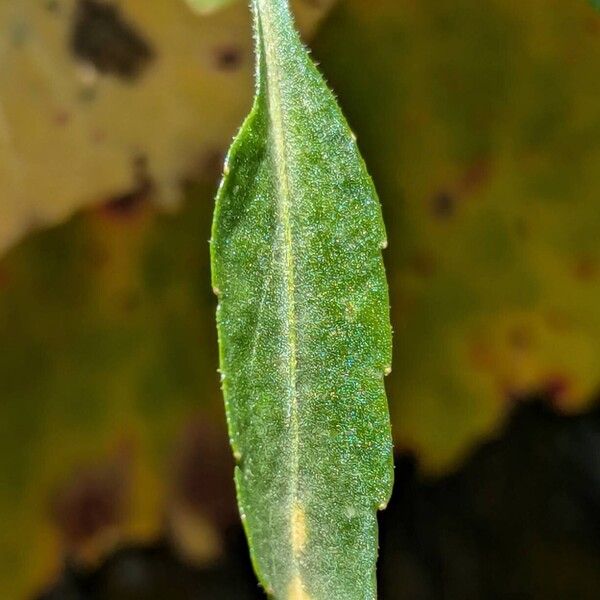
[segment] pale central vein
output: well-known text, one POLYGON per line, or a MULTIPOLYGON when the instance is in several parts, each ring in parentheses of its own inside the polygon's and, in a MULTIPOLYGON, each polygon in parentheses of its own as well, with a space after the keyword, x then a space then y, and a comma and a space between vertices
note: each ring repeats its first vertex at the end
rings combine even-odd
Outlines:
MULTIPOLYGON (((298 504, 299 439, 298 391, 297 380, 297 320, 295 296, 295 281, 292 231, 290 214, 291 204, 291 191, 281 98, 281 76, 276 49, 277 36, 273 29, 273 16, 270 0, 258 0, 261 10, 257 12, 260 20, 263 37, 266 67, 266 85, 273 145, 272 151, 277 173, 278 195, 278 208, 283 230, 283 256, 287 335, 288 343, 288 363, 290 395, 289 415, 291 435, 291 446, 290 485, 291 490, 290 517, 290 528, 293 529, 293 519, 294 507, 298 504)), ((298 548, 292 543, 292 567, 294 574, 299 575, 299 563, 298 548)))

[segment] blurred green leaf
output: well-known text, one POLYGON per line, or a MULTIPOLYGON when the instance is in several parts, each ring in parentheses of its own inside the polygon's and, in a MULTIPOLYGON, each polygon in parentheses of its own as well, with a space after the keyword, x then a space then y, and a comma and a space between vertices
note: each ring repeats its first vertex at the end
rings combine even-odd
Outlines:
POLYGON ((238 463, 236 474, 239 502, 257 572, 268 593, 283 599, 374 598, 377 545, 376 508, 387 503, 392 480, 391 436, 383 380, 391 362, 391 335, 387 287, 381 254, 386 238, 377 197, 346 122, 295 31, 287 2, 279 0, 254 0, 258 69, 256 104, 231 149, 215 213, 212 248, 214 288, 220 299, 218 317, 223 385, 233 447, 238 463))
POLYGON ((388 387, 395 439, 399 447, 413 450, 426 471, 443 471, 454 466, 481 437, 495 431, 514 402, 533 393, 546 394, 562 412, 576 412, 590 405, 600 388, 600 194, 600 122, 596 98, 600 97, 600 40, 597 17, 584 2, 556 1, 549 12, 547 0, 477 2, 473 0, 406 2, 380 0, 376 6, 359 0, 347 0, 331 15, 314 48, 367 157, 382 202, 390 243, 387 259, 394 330, 394 369, 388 387))
POLYGON ((191 244, 199 236, 209 239, 212 185, 205 190, 198 186, 189 196, 187 211, 181 215, 161 219, 148 201, 124 211, 113 205, 81 215, 63 226, 36 235, 8 254, 0 264, 0 340, 9 351, 0 356, 0 513, 6 525, 0 541, 0 597, 21 600, 50 580, 65 551, 81 559, 104 552, 107 542, 150 539, 159 533, 167 505, 170 511, 183 483, 174 479, 180 459, 177 448, 189 422, 197 419, 218 431, 222 421, 215 351, 216 339, 211 318, 215 304, 211 293, 207 244, 191 244), (100 518, 86 515, 90 503, 100 507, 100 518), (112 481, 102 475, 115 471, 112 481))

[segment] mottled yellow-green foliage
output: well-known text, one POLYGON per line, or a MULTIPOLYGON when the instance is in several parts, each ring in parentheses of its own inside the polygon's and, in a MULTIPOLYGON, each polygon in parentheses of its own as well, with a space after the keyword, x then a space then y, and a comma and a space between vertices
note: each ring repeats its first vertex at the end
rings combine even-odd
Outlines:
POLYGON ((436 0, 368 3, 352 0, 341 7, 317 42, 316 52, 356 132, 382 198, 390 242, 388 261, 395 332, 394 370, 389 388, 396 440, 401 447, 414 448, 428 469, 437 470, 453 464, 479 435, 490 431, 518 396, 545 391, 562 410, 579 410, 591 400, 600 382, 600 119, 600 18, 586 2, 436 0))
MULTIPOLYGON (((29 231, 61 222, 79 208, 125 192, 140 182, 139 161, 143 159, 144 175, 152 179, 155 190, 154 201, 168 209, 175 209, 180 202, 179 182, 200 172, 217 155, 224 152, 251 102, 253 65, 251 29, 247 2, 238 2, 226 7, 197 14, 182 0, 123 0, 117 3, 92 0, 24 0, 0 3, 0 185, 0 253, 29 231)), ((328 0, 317 6, 304 0, 294 2, 303 33, 310 34, 334 0, 328 0)))
POLYGON ((7 255, 1 264, 0 329, 3 351, 0 360, 1 402, 0 407, 0 510, 5 526, 0 545, 0 596, 19 599, 25 584, 39 585, 59 559, 60 531, 81 557, 93 556, 111 543, 101 531, 116 529, 117 539, 145 539, 157 533, 165 508, 165 489, 176 486, 171 476, 177 443, 190 419, 199 412, 221 424, 215 353, 216 341, 210 316, 214 310, 206 258, 209 229, 210 192, 179 216, 159 219, 150 205, 140 205, 131 215, 105 210, 86 214, 57 229, 35 236, 7 255), (88 495, 92 506, 101 505, 100 523, 86 525, 86 509, 70 489, 91 478, 92 482, 79 493, 88 495), (94 484, 96 472, 114 464, 118 483, 94 484), (124 497, 116 497, 111 488, 125 487, 124 497))

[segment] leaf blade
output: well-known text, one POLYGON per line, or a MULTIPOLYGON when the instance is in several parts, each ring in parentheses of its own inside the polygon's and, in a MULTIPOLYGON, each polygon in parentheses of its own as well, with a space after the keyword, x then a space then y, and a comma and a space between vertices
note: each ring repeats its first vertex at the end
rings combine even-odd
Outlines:
POLYGON ((236 470, 238 497, 257 572, 266 589, 280 599, 375 598, 376 506, 386 504, 392 483, 391 434, 382 378, 391 362, 391 336, 387 287, 381 256, 385 232, 376 193, 340 110, 296 35, 286 1, 256 0, 253 5, 257 48, 257 93, 253 109, 229 152, 228 169, 217 198, 212 243, 213 283, 220 297, 218 320, 223 387, 233 448, 240 464, 236 470))

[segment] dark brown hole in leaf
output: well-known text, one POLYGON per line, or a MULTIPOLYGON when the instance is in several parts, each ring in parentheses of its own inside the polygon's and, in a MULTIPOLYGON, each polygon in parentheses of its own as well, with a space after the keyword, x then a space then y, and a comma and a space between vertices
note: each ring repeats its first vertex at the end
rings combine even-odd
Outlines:
POLYGON ((73 54, 79 59, 93 64, 100 73, 115 75, 124 79, 132 80, 138 77, 154 56, 153 47, 135 29, 132 25, 124 21, 117 7, 109 3, 92 0, 80 0, 75 13, 70 42, 73 54))

